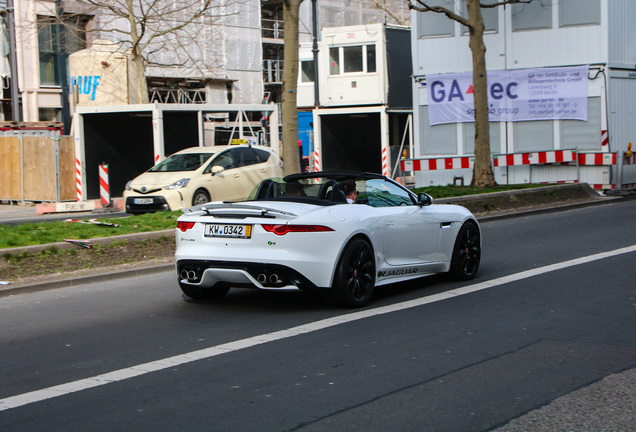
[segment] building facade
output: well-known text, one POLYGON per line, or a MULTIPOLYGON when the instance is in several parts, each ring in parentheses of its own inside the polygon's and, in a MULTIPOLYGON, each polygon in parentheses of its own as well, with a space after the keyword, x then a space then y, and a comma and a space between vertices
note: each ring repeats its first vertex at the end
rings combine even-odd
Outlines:
MULTIPOLYGON (((564 0, 549 2, 536 0, 531 3, 481 9, 485 23, 486 67, 493 76, 502 71, 532 71, 536 68, 587 66, 587 120, 544 119, 513 121, 490 121, 490 144, 497 183, 586 182, 599 189, 627 188, 636 181, 633 160, 628 157, 628 145, 636 139, 636 48, 636 28, 632 25, 636 14, 636 2, 625 0, 564 0)), ((436 75, 471 72, 472 64, 466 28, 440 14, 413 12, 412 29, 415 125, 414 154, 421 159, 467 159, 466 164, 474 153, 474 123, 465 121, 431 125, 430 85, 436 75)), ((460 177, 469 183, 473 169, 446 161, 445 168, 414 170, 417 185, 447 184, 460 177)), ((434 0, 428 3, 449 7, 466 17, 465 1, 434 0)), ((552 102, 547 93, 537 99, 552 102)), ((498 94, 491 94, 490 105, 494 101, 498 94)), ((405 169, 413 169, 413 164, 405 164, 405 169)), ((488 81, 492 92, 494 83, 488 81)))
POLYGON ((315 75, 313 51, 310 43, 300 47, 300 74, 298 86, 298 99, 301 141, 308 137, 313 139, 303 142, 303 150, 312 169, 331 170, 351 170, 375 172, 392 175, 395 170, 392 165, 399 159, 402 150, 408 151, 412 108, 411 80, 410 31, 408 27, 380 24, 322 28, 319 46, 317 81, 315 75))

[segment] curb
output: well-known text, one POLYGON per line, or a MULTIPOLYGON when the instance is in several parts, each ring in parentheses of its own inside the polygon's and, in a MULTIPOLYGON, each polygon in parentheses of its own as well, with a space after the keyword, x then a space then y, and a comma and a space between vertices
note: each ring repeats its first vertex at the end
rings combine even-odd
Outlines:
MULTIPOLYGON (((126 240, 131 241, 140 241, 164 237, 174 237, 174 229, 168 229, 170 230, 153 231, 130 234, 124 234, 105 237, 91 238, 90 241, 93 244, 107 245, 117 241, 122 241, 126 240)), ((6 253, 9 253, 13 255, 18 255, 22 253, 37 253, 43 250, 54 248, 60 250, 77 248, 78 246, 68 242, 58 242, 41 245, 37 245, 0 249, 0 256, 6 253)))
POLYGON ((113 272, 112 270, 89 275, 72 278, 63 278, 56 280, 24 285, 8 286, 0 287, 0 298, 20 294, 32 293, 52 289, 76 286, 88 283, 107 281, 145 275, 174 269, 174 263, 165 264, 142 267, 113 272))

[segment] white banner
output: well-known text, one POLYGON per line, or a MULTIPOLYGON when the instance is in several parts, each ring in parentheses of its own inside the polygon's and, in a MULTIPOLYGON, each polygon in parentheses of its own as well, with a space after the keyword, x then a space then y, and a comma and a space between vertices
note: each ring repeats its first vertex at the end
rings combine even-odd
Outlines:
MULTIPOLYGON (((587 121, 588 73, 589 65, 577 67, 488 71, 488 100, 490 121, 513 121, 571 119, 587 121)), ((430 125, 474 121, 474 107, 472 73, 426 75, 430 125)))

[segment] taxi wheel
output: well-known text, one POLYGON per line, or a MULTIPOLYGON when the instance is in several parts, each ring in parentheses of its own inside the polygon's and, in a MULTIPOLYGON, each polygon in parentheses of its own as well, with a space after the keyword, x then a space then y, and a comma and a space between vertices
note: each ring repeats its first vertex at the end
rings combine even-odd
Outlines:
POLYGON ((453 251, 451 265, 449 273, 454 278, 460 280, 469 280, 475 277, 479 268, 481 253, 480 233, 475 223, 468 221, 461 227, 456 240, 453 251))
POLYGON ((190 285, 179 282, 180 287, 183 293, 187 296, 193 299, 198 300, 217 300, 222 298, 226 295, 230 288, 228 287, 219 288, 211 287, 213 288, 194 286, 190 285))
POLYGON ((198 189, 194 194, 192 200, 192 205, 195 206, 205 204, 211 201, 210 195, 209 194, 206 190, 202 189, 198 189))
POLYGON ((334 299, 339 306, 354 308, 364 306, 370 302, 374 290, 375 280, 375 268, 373 251, 368 242, 360 238, 356 238, 351 241, 345 249, 337 268, 333 287, 332 287, 334 299))

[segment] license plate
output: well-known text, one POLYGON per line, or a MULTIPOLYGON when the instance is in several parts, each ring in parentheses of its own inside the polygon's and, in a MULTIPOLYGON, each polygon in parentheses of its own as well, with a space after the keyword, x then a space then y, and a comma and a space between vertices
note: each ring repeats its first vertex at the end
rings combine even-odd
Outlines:
POLYGON ((205 224, 205 230, 204 235, 207 237, 238 238, 244 239, 251 238, 251 225, 222 224, 205 224))
POLYGON ((153 198, 135 198, 134 200, 134 204, 153 204, 153 198))

